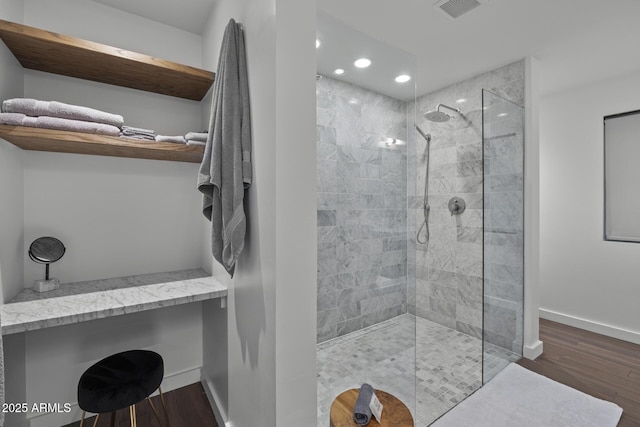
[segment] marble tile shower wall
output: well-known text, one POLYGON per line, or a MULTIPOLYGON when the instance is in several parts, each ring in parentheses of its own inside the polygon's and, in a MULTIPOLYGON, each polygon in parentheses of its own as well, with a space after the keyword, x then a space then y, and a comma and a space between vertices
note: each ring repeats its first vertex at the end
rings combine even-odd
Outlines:
MULTIPOLYGON (((488 89, 520 105, 524 104, 524 62, 520 61, 455 84, 419 98, 416 102, 416 121, 421 128, 432 136, 428 186, 430 210, 429 226, 430 238, 427 244, 416 243, 416 232, 424 220, 422 205, 425 182, 426 142, 423 138, 412 136, 409 141, 409 191, 408 310, 412 313, 478 338, 483 338, 483 308, 498 313, 497 307, 504 307, 483 297, 483 154, 482 131, 482 89, 488 89), (464 114, 459 117, 440 124, 428 121, 422 116, 426 111, 434 110, 439 103, 460 108, 464 114), (455 196, 463 198, 466 203, 466 210, 461 216, 452 216, 447 208, 448 199, 455 196)), ((504 322, 498 318, 495 323, 498 330, 504 322)), ((505 322, 514 320, 503 312, 505 322)))
POLYGON ((407 103, 329 78, 325 77, 317 82, 317 105, 318 283, 318 320, 317 341, 322 342, 361 329, 407 312, 407 193, 406 144, 388 144, 389 139, 407 141, 407 103))

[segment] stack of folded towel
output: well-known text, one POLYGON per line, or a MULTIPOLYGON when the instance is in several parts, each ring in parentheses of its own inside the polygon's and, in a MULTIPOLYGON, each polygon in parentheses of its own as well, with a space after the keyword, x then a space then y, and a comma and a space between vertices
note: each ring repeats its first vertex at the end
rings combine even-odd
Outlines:
POLYGON ((124 120, 122 116, 86 107, 67 104, 55 101, 43 101, 26 98, 16 98, 3 101, 0 116, 0 124, 31 127, 123 137, 141 141, 166 142, 170 143, 205 146, 207 138, 207 132, 190 132, 185 135, 170 136, 164 135, 156 135, 155 130, 133 127, 124 125, 124 120))
POLYGON ((0 116, 0 124, 12 125, 80 132, 105 135, 118 136, 124 121, 122 116, 86 107, 67 104, 54 101, 43 101, 25 98, 3 100, 0 116))
POLYGON ((207 132, 188 132, 183 138, 187 141, 187 145, 197 145, 202 146, 206 145, 208 134, 207 132))
POLYGON ((120 136, 133 139, 155 141, 156 135, 154 130, 148 129, 139 128, 127 126, 122 126, 122 131, 120 134, 120 136))

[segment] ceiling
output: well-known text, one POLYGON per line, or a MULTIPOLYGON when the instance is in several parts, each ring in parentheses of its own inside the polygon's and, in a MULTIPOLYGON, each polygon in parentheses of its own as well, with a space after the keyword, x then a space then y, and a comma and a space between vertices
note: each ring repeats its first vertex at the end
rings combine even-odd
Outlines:
POLYGON ((408 100, 415 96, 415 79, 403 83, 397 83, 393 80, 399 75, 404 74, 415 77, 416 61, 415 56, 401 49, 385 44, 374 38, 357 31, 326 14, 318 11, 317 20, 317 39, 320 43, 316 50, 317 54, 317 73, 337 79, 398 99, 408 100), (354 66, 354 61, 363 57, 371 59, 371 65, 365 69, 360 69, 354 66), (338 76, 333 73, 337 69, 344 69, 344 74, 338 76))
POLYGON ((215 0, 107 0, 93 0, 96 2, 127 12, 193 33, 200 35, 202 34, 207 20, 209 18, 215 0))
MULTIPOLYGON (((415 79, 418 94, 424 94, 531 55, 540 60, 540 89, 543 95, 574 86, 584 84, 616 74, 624 74, 640 69, 640 0, 492 0, 455 20, 451 19, 433 7, 435 0, 317 0, 318 9, 340 20, 350 27, 375 38, 384 45, 390 45, 408 52, 418 58, 415 79)), ((402 99, 406 99, 405 89, 386 78, 377 91, 402 99)), ((379 62, 385 62, 385 54, 381 52, 379 62)), ((323 60, 319 55, 320 67, 323 60)))
MULTIPOLYGON (((414 83, 419 95, 424 94, 531 55, 540 60, 540 90, 543 95, 574 86, 582 85, 617 74, 627 74, 640 69, 640 0, 486 0, 483 5, 454 20, 433 7, 434 0, 317 0, 318 10, 346 24, 343 35, 334 28, 330 33, 337 47, 331 48, 328 40, 318 58, 320 72, 330 73, 334 63, 348 63, 343 68, 352 67, 343 78, 359 79, 358 84, 400 99, 408 99, 414 83), (368 49, 374 62, 368 70, 355 70, 352 66, 352 58, 360 48, 368 49), (399 68, 413 68, 413 80, 403 85, 398 85, 391 79, 399 68), (417 66, 396 64, 402 58, 414 58, 417 66), (381 73, 376 84, 367 80, 374 71, 381 73), (379 53, 372 52, 377 45, 379 53)), ((94 0, 103 4, 197 34, 202 34, 215 0, 94 0)), ((323 29, 319 18, 319 33, 323 29)))

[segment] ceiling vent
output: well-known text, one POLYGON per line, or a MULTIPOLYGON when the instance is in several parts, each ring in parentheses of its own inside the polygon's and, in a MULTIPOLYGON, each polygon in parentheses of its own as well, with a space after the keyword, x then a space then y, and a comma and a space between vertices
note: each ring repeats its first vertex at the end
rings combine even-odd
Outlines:
POLYGON ((440 10, 452 19, 456 19, 465 14, 487 2, 487 0, 441 0, 434 4, 434 8, 435 7, 440 10))

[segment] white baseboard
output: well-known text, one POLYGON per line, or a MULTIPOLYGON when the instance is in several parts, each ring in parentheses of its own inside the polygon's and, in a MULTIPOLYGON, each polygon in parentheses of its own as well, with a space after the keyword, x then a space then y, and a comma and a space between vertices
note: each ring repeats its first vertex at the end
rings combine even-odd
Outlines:
MULTIPOLYGON (((82 411, 78 406, 78 402, 71 402, 71 412, 32 414, 28 417, 26 425, 29 427, 46 427, 66 425, 81 420, 82 411)), ((164 378, 162 384, 163 393, 177 389, 200 381, 202 367, 198 367, 166 375, 164 378)))
POLYGON ((209 377, 203 374, 201 378, 201 382, 213 411, 216 419, 217 424, 220 426, 227 426, 228 418, 225 409, 221 403, 212 381, 209 377))
POLYGON ((523 348, 523 357, 524 357, 530 360, 534 360, 542 354, 543 350, 543 342, 538 340, 532 345, 524 345, 523 348))
POLYGON ((540 318, 564 324, 622 340, 637 344, 640 344, 640 332, 633 331, 601 323, 594 321, 541 308, 539 310, 540 318))

